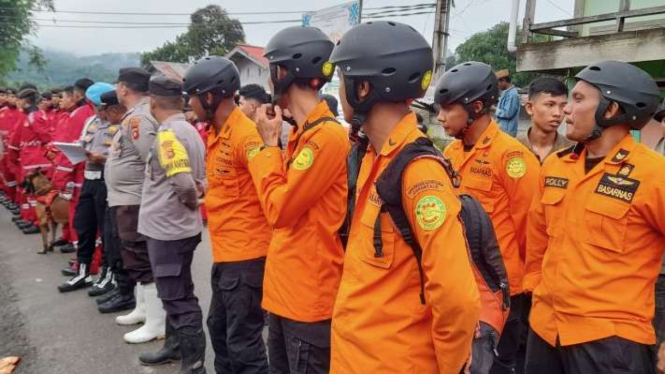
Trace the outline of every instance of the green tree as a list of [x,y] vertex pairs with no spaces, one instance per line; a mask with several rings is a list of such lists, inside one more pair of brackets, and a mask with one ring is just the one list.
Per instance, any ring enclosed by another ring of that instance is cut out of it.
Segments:
[[240,20],[230,18],[225,10],[217,5],[209,5],[194,12],[190,18],[191,22],[186,32],[178,36],[174,42],[170,41],[153,51],[144,53],[141,58],[142,65],[147,66],[153,60],[176,62],[188,62],[210,54],[215,55],[223,55],[237,45],[244,42],[245,36]]
[[0,27],[0,46],[2,46],[2,53],[0,53],[0,77],[4,78],[8,73],[15,69],[17,59],[22,50],[29,54],[31,63],[41,67],[45,62],[39,49],[33,46],[27,41],[26,37],[35,32],[37,26],[31,18],[33,12],[41,9],[54,10],[53,0],[0,0],[0,19],[2,19],[2,27]]
[[[483,32],[476,33],[463,43],[456,48],[457,61],[460,63],[467,61],[477,61],[486,63],[492,66],[495,71],[503,69],[508,69],[512,72],[513,83],[520,88],[525,86],[539,74],[529,73],[515,73],[516,69],[516,55],[508,52],[506,45],[508,37],[509,24],[506,22],[502,22]],[[541,41],[548,40],[550,37],[539,35],[534,35],[534,41]],[[516,40],[520,40],[519,31]]]

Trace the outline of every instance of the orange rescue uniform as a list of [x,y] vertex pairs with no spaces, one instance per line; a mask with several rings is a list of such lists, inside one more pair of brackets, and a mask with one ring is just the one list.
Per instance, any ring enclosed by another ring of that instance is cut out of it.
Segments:
[[439,162],[429,159],[420,159],[408,165],[403,175],[403,206],[415,235],[422,248],[422,262],[425,280],[425,305],[420,302],[420,278],[416,259],[411,248],[402,238],[386,212],[381,213],[383,249],[383,257],[376,258],[373,242],[374,226],[380,211],[380,200],[374,184],[382,172],[403,148],[424,135],[418,130],[415,114],[409,113],[394,129],[379,154],[371,146],[363,159],[358,180],[357,203],[353,218],[345,259],[343,276],[335,307],[332,331],[331,373],[348,374],[383,373],[458,374],[469,356],[472,340],[480,309],[478,289],[472,270],[461,221],[458,217],[461,207],[447,174]]
[[208,223],[214,259],[215,263],[251,260],[266,256],[272,232],[261,207],[257,193],[248,168],[248,162],[258,154],[263,143],[255,125],[240,109],[236,107],[217,135],[214,130],[208,133],[207,169],[208,190],[204,201],[208,212]]
[[263,308],[276,315],[300,322],[315,322],[330,319],[341,276],[344,251],[338,233],[346,215],[347,189],[346,158],[350,148],[346,130],[337,122],[325,121],[307,130],[306,125],[324,117],[334,117],[323,100],[309,114],[305,123],[301,123],[290,136],[285,161],[281,150],[277,147],[268,147],[261,151],[248,165],[269,223],[274,229],[268,252],[264,281]]
[[524,262],[526,250],[526,237],[527,215],[534,194],[537,187],[540,164],[534,154],[518,141],[500,130],[497,124],[492,120],[471,151],[465,152],[463,142],[457,139],[447,147],[444,154],[452,163],[461,176],[461,191],[476,197],[491,218],[508,275],[511,296],[521,294],[524,271]]
[[543,165],[538,188],[529,216],[527,261],[526,265],[525,288],[533,291],[533,303],[530,320],[531,327],[536,334],[554,347],[558,337],[561,346],[577,344],[614,336],[649,345],[656,343],[651,322],[654,315],[654,285],[660,271],[665,240],[665,158],[633,140],[628,134],[605,159],[585,175],[586,150],[577,157],[570,148],[548,158]]

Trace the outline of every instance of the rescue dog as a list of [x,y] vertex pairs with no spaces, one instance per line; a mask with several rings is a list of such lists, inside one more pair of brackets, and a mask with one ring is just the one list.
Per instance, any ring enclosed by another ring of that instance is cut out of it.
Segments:
[[[37,200],[37,205],[35,209],[39,227],[41,232],[43,247],[37,254],[45,254],[50,251],[53,251],[58,225],[66,226],[69,222],[69,201],[62,197],[50,181],[40,169],[28,175],[23,183],[26,193],[34,195]],[[48,237],[49,231],[51,235],[50,241]]]

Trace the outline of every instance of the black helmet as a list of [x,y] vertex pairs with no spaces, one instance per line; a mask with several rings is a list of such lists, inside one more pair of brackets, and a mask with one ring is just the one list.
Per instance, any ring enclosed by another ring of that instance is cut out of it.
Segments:
[[460,64],[445,72],[438,81],[436,85],[434,100],[435,104],[444,106],[456,103],[462,104],[469,115],[469,124],[473,122],[478,116],[472,107],[473,102],[478,101],[482,101],[484,105],[484,111],[480,114],[487,113],[490,109],[490,107],[496,103],[499,95],[498,81],[493,71],[491,66],[481,62],[471,61]]
[[226,58],[217,56],[207,56],[195,62],[187,71],[183,79],[184,89],[186,93],[198,95],[214,90],[214,93],[226,97],[233,95],[240,87],[240,83],[239,72],[234,63],[230,60]]
[[[216,56],[207,56],[194,63],[187,71],[183,79],[183,90],[190,95],[195,95],[199,97],[201,104],[206,111],[206,120],[212,120],[214,114],[222,100],[233,95],[239,89],[241,84],[238,70],[233,62],[227,58]],[[214,97],[213,105],[209,105],[202,96],[207,92],[211,92]]]
[[[321,79],[321,86],[331,79],[334,71],[334,67],[329,60],[334,44],[327,35],[317,28],[300,26],[294,26],[282,30],[273,36],[265,48],[264,55],[269,61],[271,78],[274,86],[274,95],[277,99],[297,79],[312,79],[317,78]],[[287,73],[284,79],[279,80],[276,73],[276,66],[282,66]]]
[[[399,102],[423,97],[431,81],[433,65],[432,49],[422,35],[409,25],[388,21],[378,21],[357,25],[347,32],[336,46],[331,57],[331,62],[339,67],[344,77],[347,101],[355,111],[354,126],[360,126],[364,116],[376,102]],[[367,81],[373,86],[370,94],[362,103],[356,96],[356,82]]]
[[[659,90],[657,85],[649,74],[631,64],[614,61],[603,61],[587,67],[576,75],[574,79],[584,81],[592,85],[600,91],[602,98],[595,115],[597,127],[590,139],[599,137],[603,129],[618,124],[627,124],[633,130],[640,130],[655,116],[660,100]],[[608,119],[603,118],[605,112],[612,101],[617,102],[624,113],[614,118]]]

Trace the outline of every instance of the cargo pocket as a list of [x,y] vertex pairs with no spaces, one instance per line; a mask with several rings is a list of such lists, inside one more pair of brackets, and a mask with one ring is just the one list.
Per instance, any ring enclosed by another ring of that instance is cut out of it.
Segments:
[[293,359],[290,366],[290,372],[294,374],[306,374],[308,370],[308,366],[309,356],[311,348],[310,344],[300,339],[294,337],[291,340],[290,345],[291,345],[290,349],[293,354]]
[[395,229],[392,220],[387,212],[380,213],[381,239],[382,248],[376,249],[374,237],[376,220],[378,212],[378,208],[374,209],[366,209],[361,217],[362,229],[367,230],[368,234],[362,235],[370,242],[363,245],[363,253],[361,253],[361,259],[365,262],[373,266],[386,269],[390,268],[393,262],[395,247]]
[[553,211],[556,206],[561,203],[561,202],[565,196],[565,191],[559,191],[552,188],[546,188],[542,196],[540,201],[543,206],[545,218],[548,223],[546,229],[548,236],[552,237],[556,237],[560,235],[562,231],[562,222],[563,218],[561,214],[557,214]]
[[590,198],[585,207],[585,217],[584,221],[587,227],[587,236],[585,241],[589,244],[619,253],[623,252],[625,248],[624,242],[628,220],[628,212],[631,206],[629,203],[618,201],[597,195],[595,195]]
[[478,200],[486,212],[491,215],[494,211],[494,202],[490,194],[491,194],[492,184],[493,184],[492,179],[481,179],[472,177],[464,180],[464,181],[467,188],[467,192]]
[[175,300],[184,298],[186,293],[185,285],[180,278],[182,268],[182,264],[178,263],[167,263],[163,264],[157,264],[154,269],[154,276],[159,285],[158,290],[158,297],[163,300]]

